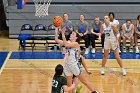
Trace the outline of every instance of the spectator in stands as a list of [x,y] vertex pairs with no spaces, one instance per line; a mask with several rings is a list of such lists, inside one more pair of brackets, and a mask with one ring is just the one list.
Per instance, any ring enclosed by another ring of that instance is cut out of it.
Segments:
[[[115,15],[114,12],[109,12],[108,17],[109,15],[110,21],[110,22],[114,22],[113,23],[117,28],[120,32],[120,28],[119,21],[115,19]],[[121,36],[119,39],[119,45],[121,42]],[[119,54],[121,52],[120,49],[120,45],[119,48]]]
[[88,32],[89,33],[88,23],[89,22],[85,21],[85,17],[82,13],[80,16],[80,21],[77,25],[76,27],[76,31],[79,35],[81,38],[82,39],[84,39],[85,43],[86,51],[85,49],[85,54],[88,54],[89,52],[89,48],[88,50],[89,46]]
[[[95,53],[95,40],[99,38],[100,26],[101,28],[102,22],[101,23],[100,19],[97,15],[94,19],[93,23],[92,21],[92,25],[91,28],[92,26],[91,30],[90,41],[91,39],[92,48],[91,52],[94,53]],[[102,52],[104,52],[104,40],[105,36],[103,33],[101,37],[102,48]]]
[[138,36],[140,36],[140,15],[138,15],[137,20],[134,24],[135,26],[135,45],[136,53],[139,53],[138,44],[137,45],[138,40]]
[[[70,35],[70,34],[73,30],[73,26],[71,21],[69,19],[69,14],[68,13],[64,13],[63,16],[63,23],[60,30],[64,27],[66,28],[66,32],[65,34],[67,41],[69,39]],[[62,40],[62,34],[60,32],[59,38]]]
[[127,18],[126,23],[125,22],[122,26],[123,37],[122,35],[123,41],[123,52],[126,52],[126,40],[127,38],[130,42],[130,46],[131,46],[129,51],[132,52],[133,52],[134,36],[133,37],[134,33],[134,26],[129,18],[128,20]]

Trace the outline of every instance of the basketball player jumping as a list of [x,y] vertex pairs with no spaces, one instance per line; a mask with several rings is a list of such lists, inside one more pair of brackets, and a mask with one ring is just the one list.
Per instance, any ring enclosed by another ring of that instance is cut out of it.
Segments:
[[101,75],[104,75],[105,71],[104,73],[104,68],[108,58],[109,50],[112,48],[113,51],[116,59],[118,63],[121,68],[122,72],[122,76],[123,74],[125,77],[126,73],[126,72],[124,68],[123,67],[122,61],[119,55],[119,49],[118,51],[119,45],[118,47],[119,32],[115,25],[111,22],[110,21],[109,16],[107,15],[105,16],[104,17],[104,25],[103,23],[100,29],[100,33],[99,38],[101,38],[101,36],[104,32],[105,34],[104,49],[104,56],[102,62]]
[[[80,44],[79,46],[78,42],[76,42],[78,39],[78,34],[74,32],[72,32],[69,39],[71,41],[66,41],[65,34],[65,28],[62,29],[62,35],[63,41],[59,39],[58,38],[58,27],[55,27],[55,41],[60,44],[65,46],[67,49],[68,56],[67,56],[64,68],[64,74],[66,75],[67,81],[67,85],[70,86],[72,85],[72,82],[73,78],[72,80],[73,75],[77,76],[77,77],[89,90],[93,93],[99,93],[93,89],[89,82],[90,81],[88,81],[85,79],[79,64],[78,62],[78,58],[80,55]],[[73,92],[68,92],[71,93]]]

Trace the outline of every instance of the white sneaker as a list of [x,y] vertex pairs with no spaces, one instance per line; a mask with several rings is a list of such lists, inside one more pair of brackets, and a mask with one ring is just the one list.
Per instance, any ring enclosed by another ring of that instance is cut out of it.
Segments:
[[123,48],[123,52],[126,52],[126,48]]
[[129,52],[133,52],[133,48],[131,47],[130,46]]
[[94,53],[95,53],[95,48],[92,48],[91,52]]
[[104,49],[102,49],[102,53],[104,53]]
[[136,51],[134,52],[139,53],[139,51],[138,47],[135,47]]
[[119,53],[121,53],[120,49],[119,48]]
[[105,74],[104,69],[104,67],[102,67],[100,71],[101,75],[104,75]]
[[85,54],[88,54],[89,53],[89,49],[87,48],[86,47]]
[[122,68],[122,75],[125,76],[126,74],[126,72],[124,68]]
[[109,48],[109,54],[111,52]]

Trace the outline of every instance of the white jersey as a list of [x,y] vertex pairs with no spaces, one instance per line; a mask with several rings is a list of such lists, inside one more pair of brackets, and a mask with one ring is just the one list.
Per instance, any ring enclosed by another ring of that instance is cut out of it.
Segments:
[[76,48],[67,48],[66,50],[67,56],[64,68],[64,74],[67,76],[73,76],[73,75],[77,76],[81,74],[82,72],[80,65],[78,62],[78,49]]
[[126,23],[124,23],[123,26],[126,33],[131,33],[131,32],[133,28],[133,24],[132,24],[128,27],[127,28]]
[[102,24],[105,35],[105,39],[115,39],[116,38],[113,30],[111,27],[111,21],[108,27],[107,27],[104,22],[103,26]]
[[68,54],[66,62],[66,64],[71,64],[76,63],[77,65],[78,61],[78,49],[76,48],[67,48],[66,51],[67,55]]
[[114,18],[113,23],[115,26],[119,25],[119,21],[115,19]]

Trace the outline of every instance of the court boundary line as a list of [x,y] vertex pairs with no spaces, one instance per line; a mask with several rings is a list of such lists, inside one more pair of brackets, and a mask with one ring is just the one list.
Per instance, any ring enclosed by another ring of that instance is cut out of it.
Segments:
[[[11,60],[64,60],[62,59],[8,59]],[[101,59],[84,59],[87,60],[96,60],[94,61],[99,60],[103,60]],[[121,59],[124,60],[140,60],[140,59]],[[117,60],[115,59],[107,59],[110,60]]]
[[0,75],[1,75],[3,71],[5,66],[9,59],[12,53],[12,51],[10,51],[7,55],[7,56],[0,70]]

